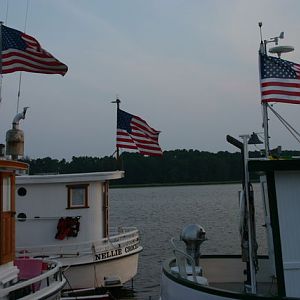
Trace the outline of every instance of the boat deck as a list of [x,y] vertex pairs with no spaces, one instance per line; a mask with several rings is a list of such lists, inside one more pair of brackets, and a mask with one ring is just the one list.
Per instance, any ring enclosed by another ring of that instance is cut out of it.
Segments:
[[[206,289],[211,289],[223,292],[245,294],[245,286],[246,277],[245,273],[246,265],[238,255],[212,255],[210,256],[202,256],[200,259],[200,265],[202,269],[202,276],[206,278],[208,282],[207,286],[199,284],[193,281],[193,277],[188,275],[187,279],[178,272],[174,271],[174,266],[176,268],[177,264],[175,259],[170,260],[169,263],[164,265],[166,271],[176,280],[190,282],[189,286],[200,286]],[[271,263],[267,256],[261,256],[259,259],[259,269],[257,273],[256,280],[257,280],[256,293],[264,297],[277,296],[277,282],[272,273]],[[250,289],[248,292],[251,293]]]
[[[228,283],[228,282],[223,283],[219,282],[220,283],[211,283],[208,285],[212,288],[214,288],[222,290],[232,291],[238,293],[244,293],[245,291],[245,286],[243,282]],[[278,295],[277,294],[277,286],[275,282],[270,282],[272,283],[258,283],[257,286],[257,294],[265,296],[270,296],[270,297]]]

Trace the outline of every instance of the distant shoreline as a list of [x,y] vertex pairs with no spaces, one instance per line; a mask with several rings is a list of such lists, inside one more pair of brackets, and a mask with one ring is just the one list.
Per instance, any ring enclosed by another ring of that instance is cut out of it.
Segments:
[[185,186],[204,185],[211,185],[230,184],[241,184],[241,181],[218,181],[214,182],[202,182],[182,183],[161,183],[141,184],[116,184],[110,185],[110,187],[111,189],[116,188],[134,188],[153,187],[164,187],[168,186],[172,187],[179,186]]

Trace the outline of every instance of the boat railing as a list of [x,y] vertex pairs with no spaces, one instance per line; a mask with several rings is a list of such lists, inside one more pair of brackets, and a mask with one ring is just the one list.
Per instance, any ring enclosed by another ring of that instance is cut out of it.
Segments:
[[170,242],[171,244],[173,253],[175,257],[174,263],[172,267],[171,268],[172,273],[176,274],[182,278],[192,281],[198,284],[204,285],[208,285],[207,279],[204,277],[202,277],[202,269],[201,267],[196,265],[194,258],[188,254],[187,254],[183,248],[183,245],[179,244],[180,241],[178,241],[174,238],[171,238]]
[[0,288],[0,298],[4,297],[8,297],[10,299],[28,299],[30,294],[33,299],[35,294],[43,294],[43,292],[50,289],[55,285],[63,287],[66,281],[62,274],[61,267],[61,263],[51,260],[52,261],[46,260],[42,260],[43,264],[47,266],[47,270],[43,270],[41,274],[27,279],[20,279],[16,282],[6,287]]
[[178,249],[173,249],[173,252],[175,256],[176,262],[180,276],[186,279],[187,279],[188,275],[187,266],[190,266],[192,271],[191,273],[194,282],[197,282],[196,277],[196,272],[194,259],[191,256],[184,252]]
[[120,248],[129,245],[135,244],[139,242],[139,231],[134,227],[118,227],[114,232],[119,234],[98,240],[93,240],[84,242],[59,245],[46,245],[39,247],[27,247],[17,248],[17,256],[21,257],[24,256],[45,257],[50,256],[54,258],[57,257],[63,257],[70,256],[70,257],[89,254],[94,251],[106,251],[113,248]]

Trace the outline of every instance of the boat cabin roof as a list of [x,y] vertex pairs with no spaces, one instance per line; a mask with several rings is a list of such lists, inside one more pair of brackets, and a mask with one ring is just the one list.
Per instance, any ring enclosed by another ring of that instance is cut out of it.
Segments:
[[300,170],[300,159],[274,159],[272,160],[249,160],[248,166],[250,172],[257,172],[261,171],[265,172],[284,171],[293,171]]
[[17,184],[31,184],[52,183],[56,183],[89,182],[103,182],[109,180],[119,179],[124,177],[124,171],[111,171],[107,172],[81,173],[68,174],[44,175],[27,175],[17,176],[16,180]]

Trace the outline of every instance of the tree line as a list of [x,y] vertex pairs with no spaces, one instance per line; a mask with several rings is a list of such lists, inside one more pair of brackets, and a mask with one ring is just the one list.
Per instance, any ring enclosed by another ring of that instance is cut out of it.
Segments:
[[[225,151],[214,153],[203,151],[182,149],[184,150],[180,150],[164,151],[163,157],[145,157],[139,154],[124,152],[121,156],[121,163],[117,161],[115,157],[110,156],[100,157],[89,157],[87,156],[73,157],[70,161],[54,159],[49,157],[34,159],[27,158],[22,160],[30,165],[29,174],[50,174],[83,173],[119,170],[121,169],[125,171],[125,178],[110,183],[112,184],[175,184],[198,183],[235,182],[241,181],[242,175],[242,157],[240,152],[232,153]],[[283,155],[287,156],[292,155],[299,155],[300,152],[288,151],[284,151]],[[261,156],[260,152],[251,152],[249,156],[256,157]]]

